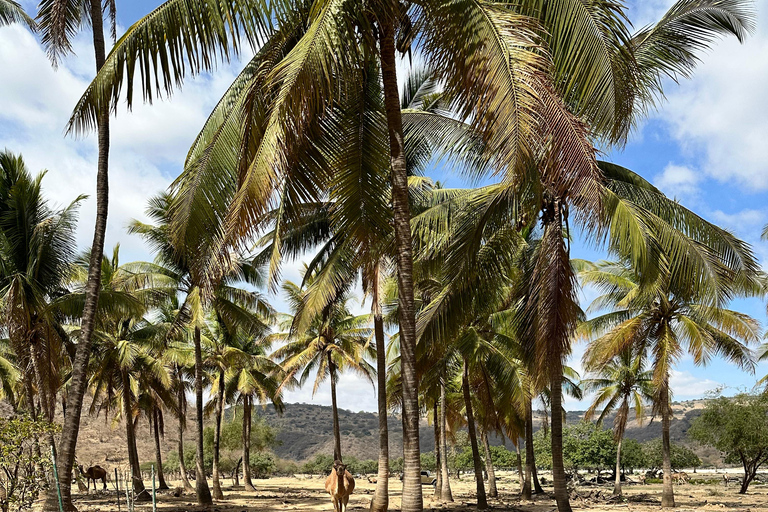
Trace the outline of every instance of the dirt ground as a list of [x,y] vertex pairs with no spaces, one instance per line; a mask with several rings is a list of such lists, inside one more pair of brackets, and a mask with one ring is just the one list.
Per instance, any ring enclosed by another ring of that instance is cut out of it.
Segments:
[[[214,504],[213,510],[217,512],[243,512],[253,510],[269,512],[298,510],[305,511],[332,511],[331,501],[324,489],[324,478],[275,478],[254,481],[257,491],[245,493],[242,487],[233,488],[229,479],[223,481],[225,499]],[[721,483],[681,484],[675,487],[677,511],[717,511],[768,512],[768,485],[757,483],[750,487],[748,494],[739,496],[737,485],[733,483],[727,488]],[[576,490],[580,497],[572,500],[572,507],[579,510],[648,512],[660,510],[661,484],[642,485],[630,483],[624,486],[625,499],[616,501],[605,501],[610,497],[612,488],[608,485],[583,485]],[[534,502],[520,502],[518,479],[511,473],[501,472],[498,479],[499,499],[488,499],[491,509],[501,511],[550,512],[556,509],[550,495],[535,497]],[[467,511],[475,509],[474,484],[470,475],[463,475],[460,481],[451,479],[454,503],[443,504],[432,500],[432,488],[424,485],[425,510]],[[74,501],[80,511],[118,511],[116,493],[111,482],[108,491],[99,491],[90,495],[78,494]],[[169,491],[158,492],[158,510],[162,512],[176,512],[197,510],[194,495],[173,496]],[[375,487],[364,479],[356,479],[356,488],[349,501],[349,510],[367,510]],[[401,482],[395,478],[390,481],[390,510],[400,510]],[[722,478],[721,474],[696,473],[694,480]],[[151,502],[136,505],[136,510],[151,511]],[[126,510],[124,493],[120,498],[122,512]],[[552,493],[552,488],[545,485],[545,491]]]

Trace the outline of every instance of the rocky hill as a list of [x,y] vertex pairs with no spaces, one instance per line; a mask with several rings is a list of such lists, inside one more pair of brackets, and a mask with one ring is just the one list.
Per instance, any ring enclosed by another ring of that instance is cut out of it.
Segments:
[[[280,445],[273,450],[281,458],[303,462],[318,453],[331,453],[333,444],[331,407],[298,403],[286,405],[284,415],[277,415],[272,408],[254,410],[269,424],[278,428]],[[125,445],[125,431],[122,424],[115,424],[111,418],[93,414],[84,416],[82,420],[80,439],[78,443],[78,459],[85,464],[103,463],[111,467],[127,466],[127,455]],[[375,413],[349,411],[341,409],[339,415],[344,453],[363,459],[376,459],[378,452],[378,417]],[[700,414],[705,402],[698,400],[673,404],[675,415],[671,428],[673,442],[688,443],[686,435],[692,420]],[[660,437],[661,431],[660,421],[645,417],[642,425],[633,418],[627,430],[627,437],[636,439],[641,442]],[[139,420],[137,436],[139,455],[142,462],[154,459],[153,437],[146,422],[143,418]],[[388,419],[390,438],[390,454],[397,458],[402,451],[402,429],[400,417],[392,415]],[[165,420],[165,435],[162,443],[164,455],[177,448],[178,426],[177,420],[169,415]],[[422,420],[421,431],[421,449],[425,452],[432,451],[434,446],[434,435],[432,427]],[[567,413],[567,423],[577,422],[584,416],[584,410]],[[190,417],[188,430],[185,434],[185,442],[192,442],[193,424]],[[540,428],[543,414],[536,412],[535,427]],[[6,407],[0,407],[0,415],[7,415],[10,410]],[[501,444],[501,439],[493,438],[491,444]],[[700,455],[706,460],[709,456],[704,450]],[[606,426],[610,426],[613,418],[606,419]],[[193,408],[189,408],[190,415],[194,414]],[[58,421],[63,423],[63,417],[59,416]],[[84,412],[89,411],[87,403]]]

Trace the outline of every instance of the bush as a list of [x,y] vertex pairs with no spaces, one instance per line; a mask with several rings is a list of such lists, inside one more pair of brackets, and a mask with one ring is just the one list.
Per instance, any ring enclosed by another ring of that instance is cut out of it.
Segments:
[[275,471],[277,467],[273,456],[269,453],[257,453],[252,455],[251,456],[251,461],[252,477],[259,479],[265,479],[270,477]]

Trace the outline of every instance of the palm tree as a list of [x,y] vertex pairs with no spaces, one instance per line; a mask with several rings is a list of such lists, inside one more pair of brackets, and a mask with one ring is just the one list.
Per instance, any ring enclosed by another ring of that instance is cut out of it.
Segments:
[[212,384],[212,398],[211,403],[214,407],[215,411],[213,450],[213,498],[219,500],[224,498],[221,488],[219,460],[220,452],[221,428],[225,403],[227,396],[226,389],[228,381],[227,376],[239,368],[248,367],[253,359],[239,347],[248,345],[249,338],[256,336],[263,337],[268,331],[268,325],[253,312],[248,312],[246,305],[240,305],[243,310],[240,315],[251,313],[254,317],[248,322],[253,325],[259,325],[259,328],[242,329],[242,323],[231,323],[221,315],[225,312],[221,310],[214,310],[208,320],[203,338],[203,365],[211,372]]
[[13,0],[0,0],[0,26],[16,23],[22,23],[34,30],[36,27],[34,20],[29,16],[28,16],[19,3]]
[[[620,3],[602,2],[585,12],[581,3],[559,3],[548,9],[536,1],[514,3],[515,10],[484,1],[426,2],[410,9],[390,0],[369,4],[343,0],[296,3],[287,0],[263,9],[261,4],[233,0],[217,5],[200,4],[193,12],[180,7],[180,0],[169,0],[129,29],[77,106],[70,125],[73,130],[92,129],[98,116],[108,113],[127,81],[127,104],[133,101],[135,70],[152,70],[140,87],[146,99],[171,91],[186,75],[214,69],[218,57],[229,58],[231,46],[238,51],[242,33],[257,53],[216,108],[194,145],[177,186],[185,197],[176,214],[179,238],[196,247],[206,238],[213,258],[227,260],[223,245],[240,243],[257,232],[273,198],[295,193],[307,194],[322,186],[322,173],[315,174],[306,146],[340,91],[357,86],[356,76],[372,56],[379,56],[391,162],[392,204],[398,270],[403,360],[405,435],[405,511],[421,510],[418,435],[418,381],[416,373],[416,334],[412,255],[404,132],[397,88],[395,51],[407,52],[413,44],[433,64],[450,97],[457,99],[461,118],[471,119],[483,141],[484,156],[508,174],[507,182],[518,183],[532,163],[541,169],[537,180],[547,192],[544,221],[545,243],[561,258],[540,262],[541,297],[559,305],[560,314],[572,309],[573,275],[562,272],[564,246],[558,248],[570,204],[577,208],[576,220],[598,219],[601,195],[589,130],[609,142],[623,141],[636,119],[633,112],[646,110],[660,91],[661,77],[688,75],[696,62],[695,51],[706,48],[719,33],[734,33],[741,39],[751,26],[751,11],[742,1],[681,0],[660,23],[630,36]],[[543,323],[539,339],[552,340],[541,359],[568,348],[567,336],[576,323],[571,318],[556,328],[557,321]],[[559,510],[569,511],[559,446],[553,447]],[[201,258],[201,273],[216,277],[223,266]],[[561,444],[559,407],[555,407],[553,444]],[[549,291],[565,285],[562,297],[545,297],[544,284]],[[285,177],[296,172],[304,176],[287,189]],[[547,270],[566,279],[544,279]],[[560,386],[551,382],[558,402]],[[589,129],[577,120],[586,119]]]
[[687,276],[679,276],[672,273],[667,264],[668,256],[662,256],[661,266],[666,270],[660,273],[654,282],[644,282],[626,262],[600,262],[580,273],[582,282],[595,286],[604,293],[593,302],[593,308],[609,308],[610,312],[584,322],[579,329],[583,336],[596,339],[591,343],[583,358],[589,367],[604,367],[616,357],[629,350],[649,358],[652,375],[654,412],[661,415],[664,480],[662,507],[674,507],[674,498],[671,474],[669,429],[672,415],[669,381],[671,370],[685,353],[690,354],[697,365],[705,365],[713,355],[720,355],[743,369],[753,371],[754,363],[751,353],[746,345],[759,339],[759,324],[749,316],[727,309],[723,306],[730,297],[739,292],[743,283],[726,274],[708,294],[693,288]]
[[[97,342],[94,346],[94,355],[92,361],[90,385],[94,395],[92,410],[108,413],[115,409],[117,418],[122,418],[126,431],[128,455],[132,476],[132,487],[138,501],[148,501],[151,497],[144,487],[136,444],[135,422],[141,410],[140,401],[148,402],[148,394],[159,393],[167,393],[171,383],[169,372],[159,359],[153,356],[154,349],[152,345],[155,332],[152,325],[141,319],[123,319],[117,323],[107,322],[95,332]],[[154,410],[157,404],[151,403],[148,407]]]
[[252,480],[250,463],[251,443],[252,411],[255,403],[265,404],[270,401],[278,413],[282,413],[284,409],[282,398],[281,385],[285,380],[286,376],[282,368],[267,355],[267,350],[271,349],[271,339],[267,336],[239,337],[238,348],[244,356],[232,370],[229,378],[235,402],[240,401],[243,406],[242,456],[243,472],[243,481],[245,489],[251,491],[255,490]]
[[[347,296],[340,296],[311,321],[306,329],[299,332],[292,332],[293,317],[287,318],[282,324],[285,331],[278,339],[285,340],[286,344],[275,351],[271,356],[278,361],[290,378],[300,373],[298,381],[301,386],[315,373],[313,388],[313,395],[326,379],[330,380],[333,421],[334,443],[334,460],[342,460],[340,426],[339,428],[336,387],[340,373],[346,370],[350,370],[372,381],[375,370],[364,358],[373,356],[375,348],[370,342],[371,329],[365,326],[370,318],[366,315],[355,316],[350,313],[347,304],[351,298]],[[300,312],[305,298],[305,292],[297,284],[287,281],[282,285],[294,315]]]
[[[565,165],[553,167],[555,176],[566,168],[573,172],[568,184],[590,175],[595,159],[585,131],[557,97],[555,84],[575,93],[575,97],[601,103],[578,112],[613,126],[616,112],[603,106],[627,103],[614,94],[632,73],[613,74],[626,66],[615,55],[622,42],[619,9],[597,7],[598,14],[579,26],[567,44],[576,49],[554,63],[562,73],[580,78],[574,83],[549,77],[550,54],[539,50],[537,25],[532,19],[485,1],[468,1],[450,4],[434,1],[412,9],[388,0],[371,5],[358,2],[281,2],[264,11],[259,4],[231,0],[213,7],[200,5],[194,12],[179,8],[179,0],[170,0],[129,29],[110,57],[110,71],[105,67],[78,104],[71,125],[76,131],[92,127],[97,116],[118,96],[124,82],[133,83],[135,67],[155,70],[159,91],[151,79],[144,82],[145,97],[150,98],[162,90],[168,92],[189,72],[210,71],[219,54],[229,56],[230,46],[238,50],[241,33],[259,51],[217,109],[192,150],[185,175],[179,182],[189,200],[178,211],[181,238],[201,224],[200,219],[227,219],[220,231],[212,233],[214,257],[218,246],[253,234],[285,172],[303,152],[303,143],[332,104],[335,91],[354,87],[361,60],[379,55],[389,147],[395,239],[399,281],[404,384],[405,450],[404,511],[422,510],[418,439],[418,388],[415,353],[416,339],[410,218],[407,183],[408,167],[396,75],[396,49],[405,53],[413,43],[433,62],[450,95],[462,104],[461,117],[471,119],[486,141],[486,156],[514,175],[545,139],[553,142]],[[217,199],[201,208],[212,196],[198,192],[205,188],[217,189]],[[318,182],[312,177],[299,185],[304,191],[313,188]],[[570,21],[583,11],[570,7],[563,16]],[[216,265],[204,262],[206,273],[217,273]],[[151,61],[169,63],[162,67],[144,66]],[[241,182],[226,184],[237,173]],[[242,155],[231,148],[249,148]],[[275,95],[261,94],[268,89],[278,91]],[[208,42],[189,46],[188,41]],[[129,86],[127,101],[133,100]],[[165,45],[151,44],[160,39]]]
[[617,410],[613,425],[614,437],[617,443],[617,450],[614,495],[621,495],[621,448],[630,409],[633,407],[636,419],[641,425],[644,417],[645,402],[651,401],[653,396],[652,374],[644,368],[644,354],[633,352],[634,347],[630,347],[599,368],[585,368],[597,376],[593,378],[582,380],[581,385],[584,391],[597,393],[585,415],[585,419],[590,421],[600,409],[597,420],[600,424],[612,411]]
[[149,224],[133,221],[129,227],[129,232],[141,235],[151,246],[156,253],[156,265],[162,268],[165,275],[174,282],[178,292],[184,296],[183,304],[176,311],[169,334],[175,333],[180,329],[188,328],[192,333],[195,375],[194,380],[196,400],[196,449],[197,453],[195,485],[198,505],[211,505],[212,497],[207,482],[204,464],[204,446],[203,442],[204,376],[202,339],[206,316],[211,312],[225,324],[227,329],[233,332],[242,329],[246,332],[257,334],[262,333],[265,328],[262,318],[271,316],[274,312],[260,294],[246,291],[239,287],[243,283],[261,287],[264,281],[263,273],[259,267],[235,255],[230,255],[226,274],[208,293],[201,288],[199,276],[193,273],[191,262],[199,253],[186,246],[179,246],[173,242],[169,222],[174,197],[164,193],[150,199],[147,214],[157,224]]
[[40,409],[47,421],[53,422],[57,391],[62,384],[60,368],[65,368],[69,365],[64,347],[69,341],[60,324],[60,319],[51,303],[64,292],[67,279],[73,268],[76,247],[75,234],[78,206],[83,197],[79,197],[64,209],[57,211],[51,209],[42,194],[42,182],[45,172],[32,177],[21,157],[4,150],[0,155],[0,305],[3,310],[3,324],[17,359],[17,364],[22,373],[26,407],[32,418],[37,416],[32,388],[38,393]]
[[[157,396],[165,396],[170,380],[167,370],[157,356],[156,339],[160,327],[146,321],[143,316],[148,309],[163,301],[174,291],[173,282],[160,272],[161,268],[145,262],[120,263],[119,244],[114,247],[112,257],[103,256],[101,262],[101,289],[93,352],[89,369],[89,385],[94,395],[91,412],[104,409],[105,413],[117,408],[117,414],[125,423],[129,460],[131,467],[134,489],[141,501],[151,498],[145,491],[136,448],[135,419],[139,412],[139,398],[152,388]],[[83,309],[87,303],[87,279],[91,257],[87,251],[77,259],[77,265],[71,275],[71,291],[57,299],[53,305],[66,317],[75,320],[82,318]],[[71,335],[81,336],[82,324],[71,329]]]
[[[82,319],[81,338],[75,354],[66,406],[67,414],[65,418],[60,442],[58,458],[60,466],[59,477],[64,510],[74,510],[71,499],[71,477],[74,464],[83,401],[88,379],[86,373],[89,362],[92,335],[95,328],[95,316],[98,308],[101,278],[101,256],[103,252],[107,223],[109,187],[108,178],[109,140],[109,111],[98,114],[94,121],[98,137],[98,157],[96,179],[96,215],[87,288],[87,296]],[[38,7],[37,20],[42,42],[54,67],[72,50],[72,40],[82,27],[87,26],[91,28],[96,68],[96,74],[102,69],[106,61],[106,44],[104,32],[104,17],[107,12],[110,18],[112,40],[116,38],[116,0],[42,0]],[[46,498],[46,510],[52,510],[58,508],[58,498],[55,490],[56,486],[51,486]]]

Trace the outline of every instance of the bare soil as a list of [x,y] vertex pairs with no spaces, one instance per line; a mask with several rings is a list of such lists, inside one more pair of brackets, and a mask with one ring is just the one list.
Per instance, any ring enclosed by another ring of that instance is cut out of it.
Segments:
[[[314,477],[281,478],[254,481],[257,491],[245,492],[242,487],[234,488],[230,479],[223,481],[225,500],[214,503],[213,512],[242,512],[249,510],[270,512],[295,510],[308,511],[332,511],[331,501],[324,489],[324,478]],[[727,489],[722,482],[685,484],[674,487],[678,511],[717,511],[768,512],[768,484],[754,483],[746,495],[738,495],[738,486],[732,482]],[[611,499],[612,485],[582,485],[576,491],[577,497],[571,500],[573,508],[579,510],[647,512],[660,510],[661,484],[644,485],[631,483],[624,485],[624,499]],[[502,511],[549,512],[557,509],[550,494],[535,496],[533,502],[524,502],[520,500],[518,479],[513,473],[501,472],[498,479],[499,499],[489,499],[490,509]],[[455,502],[444,504],[432,499],[433,488],[424,485],[425,510],[467,511],[475,509],[474,484],[470,475],[463,475],[461,480],[452,479],[451,483]],[[114,484],[110,482],[108,491],[98,491],[89,495],[78,494],[74,502],[80,511],[118,511]],[[175,512],[199,510],[195,503],[194,495],[173,496],[171,491],[159,491],[157,509],[162,512]],[[368,510],[375,485],[358,477],[355,490],[349,501],[349,510]],[[390,480],[390,510],[400,510],[401,484],[396,477]],[[707,479],[719,479],[723,475],[712,473],[696,473],[694,480],[700,482]],[[136,505],[136,510],[151,511],[151,502]],[[121,493],[121,510],[126,511],[125,496]],[[545,491],[551,494],[552,488],[545,485]]]

